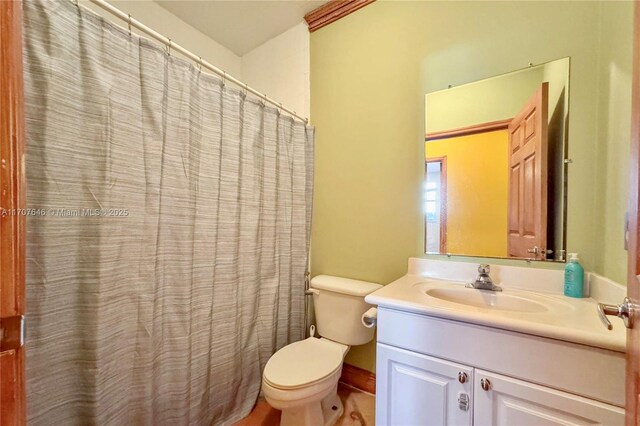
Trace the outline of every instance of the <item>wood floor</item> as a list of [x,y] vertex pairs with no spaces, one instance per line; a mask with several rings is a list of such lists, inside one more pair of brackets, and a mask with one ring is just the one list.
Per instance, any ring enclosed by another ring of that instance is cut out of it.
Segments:
[[[339,419],[335,426],[375,426],[375,421],[374,415],[375,411],[375,396],[340,383],[338,387],[338,394],[345,408],[344,413]],[[270,407],[267,402],[261,399],[258,402],[250,415],[233,426],[278,426],[280,421],[280,416],[281,412]]]

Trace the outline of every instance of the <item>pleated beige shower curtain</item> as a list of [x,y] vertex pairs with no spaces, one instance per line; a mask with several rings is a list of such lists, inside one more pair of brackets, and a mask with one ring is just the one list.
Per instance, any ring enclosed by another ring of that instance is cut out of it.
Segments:
[[182,60],[167,54],[163,47],[131,34],[68,0],[24,0],[28,205],[27,234],[27,408],[29,425],[187,425],[230,424],[249,414],[261,387],[261,373],[271,353],[304,335],[304,275],[307,265],[310,231],[313,160],[313,129],[258,102]]

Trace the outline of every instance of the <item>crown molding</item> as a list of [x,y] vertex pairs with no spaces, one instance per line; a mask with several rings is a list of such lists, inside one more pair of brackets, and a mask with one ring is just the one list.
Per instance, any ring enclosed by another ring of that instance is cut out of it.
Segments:
[[310,12],[304,16],[309,28],[309,32],[313,32],[331,23],[336,21],[361,8],[375,1],[376,0],[332,0],[327,3]]

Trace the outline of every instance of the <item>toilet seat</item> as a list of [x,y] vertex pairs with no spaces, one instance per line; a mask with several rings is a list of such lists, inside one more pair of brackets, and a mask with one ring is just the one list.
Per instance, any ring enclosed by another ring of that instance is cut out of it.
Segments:
[[269,360],[266,365],[262,379],[273,388],[282,389],[296,389],[311,385],[332,375],[342,367],[344,348],[340,345],[330,341],[311,337],[304,340],[287,345],[275,353]]

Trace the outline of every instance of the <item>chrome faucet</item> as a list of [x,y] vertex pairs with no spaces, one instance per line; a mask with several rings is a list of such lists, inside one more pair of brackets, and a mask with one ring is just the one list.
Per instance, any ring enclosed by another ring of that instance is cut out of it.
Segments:
[[480,264],[478,268],[478,275],[474,281],[466,285],[466,287],[471,288],[482,290],[498,291],[502,291],[502,288],[494,284],[489,274],[490,272],[490,265],[486,264]]

